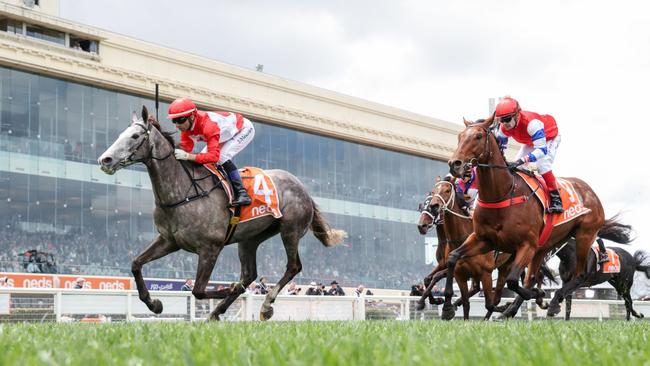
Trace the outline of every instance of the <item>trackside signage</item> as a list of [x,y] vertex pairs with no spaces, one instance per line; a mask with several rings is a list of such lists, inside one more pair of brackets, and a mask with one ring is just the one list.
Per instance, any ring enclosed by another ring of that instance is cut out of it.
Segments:
[[6,273],[0,273],[0,277],[7,277],[6,283],[0,283],[0,287],[21,288],[74,288],[78,278],[83,278],[83,289],[89,289],[116,290],[131,290],[131,279],[121,277],[75,276],[69,275],[47,274]]

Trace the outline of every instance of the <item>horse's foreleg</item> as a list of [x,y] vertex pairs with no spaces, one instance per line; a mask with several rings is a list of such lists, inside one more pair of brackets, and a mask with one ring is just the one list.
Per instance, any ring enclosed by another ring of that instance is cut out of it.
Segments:
[[146,304],[150,311],[160,315],[164,307],[159,299],[152,300],[143,278],[141,270],[143,265],[147,263],[165,256],[180,249],[177,245],[172,242],[165,239],[159,234],[142,253],[141,253],[132,261],[132,272],[138,292],[140,300]]
[[416,305],[416,310],[419,311],[423,310],[425,306],[425,302],[428,297],[431,304],[435,304],[436,301],[432,294],[432,289],[434,285],[446,276],[447,272],[446,265],[445,268],[435,273],[431,278],[427,287],[421,297],[418,301]]
[[231,288],[227,296],[219,303],[211,314],[211,318],[215,320],[219,320],[220,315],[225,313],[230,306],[241,294],[245,293],[246,289],[257,277],[256,254],[260,242],[243,242],[238,244],[238,251],[241,268],[240,282]]
[[287,257],[287,264],[285,272],[283,276],[271,290],[267,294],[260,310],[260,320],[267,320],[271,318],[273,314],[273,309],[271,305],[285,285],[299,273],[302,269],[302,265],[299,257],[298,246],[300,238],[296,231],[286,232],[282,231],[281,235]]
[[447,276],[446,285],[444,293],[445,297],[445,302],[442,311],[442,319],[449,320],[453,318],[455,314],[455,309],[451,301],[453,294],[453,275],[457,261],[461,258],[465,258],[486,253],[493,249],[487,242],[478,239],[475,233],[472,233],[465,242],[461,246],[450,253],[447,262]]
[[196,299],[201,300],[211,298],[216,298],[215,291],[207,292],[206,287],[219,255],[223,247],[215,245],[205,245],[207,246],[200,247],[198,251],[198,260],[197,273],[194,287],[192,293]]
[[485,300],[485,307],[487,311],[484,319],[489,320],[494,310],[494,295],[492,283],[492,275],[490,271],[484,271],[481,277],[481,282],[483,285],[483,289]]

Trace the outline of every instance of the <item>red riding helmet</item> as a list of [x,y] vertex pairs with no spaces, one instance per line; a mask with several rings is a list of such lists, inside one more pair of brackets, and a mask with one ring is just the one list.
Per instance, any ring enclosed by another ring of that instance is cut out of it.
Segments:
[[189,116],[197,110],[196,106],[190,99],[186,98],[178,98],[171,103],[168,110],[168,118],[172,119],[180,117]]
[[503,97],[496,107],[496,117],[503,117],[515,114],[517,112],[520,110],[519,103],[514,98],[508,97]]

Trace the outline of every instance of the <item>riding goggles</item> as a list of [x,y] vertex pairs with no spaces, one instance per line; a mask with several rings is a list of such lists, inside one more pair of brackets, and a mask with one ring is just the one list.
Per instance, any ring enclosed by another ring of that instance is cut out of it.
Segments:
[[179,117],[172,119],[172,123],[175,124],[182,124],[186,122],[189,118],[189,116],[181,116],[183,117]]

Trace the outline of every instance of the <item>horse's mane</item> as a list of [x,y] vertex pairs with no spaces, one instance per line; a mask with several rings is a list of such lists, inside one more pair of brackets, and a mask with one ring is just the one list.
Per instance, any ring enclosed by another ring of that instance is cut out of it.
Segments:
[[175,142],[173,136],[176,132],[172,131],[163,131],[158,121],[152,118],[149,122],[156,128],[171,145],[173,147],[175,147]]

